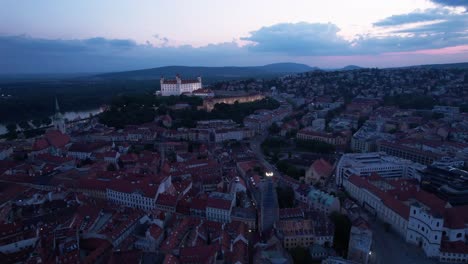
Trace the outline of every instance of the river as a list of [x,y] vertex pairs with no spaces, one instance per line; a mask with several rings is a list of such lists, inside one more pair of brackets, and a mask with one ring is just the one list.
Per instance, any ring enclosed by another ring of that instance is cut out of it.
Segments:
[[[68,120],[82,119],[83,118],[89,117],[90,114],[94,116],[95,115],[100,113],[103,112],[103,108],[99,108],[90,110],[82,111],[71,111],[63,113],[64,118]],[[0,135],[6,134],[8,132],[6,126],[6,124],[1,124],[0,122]],[[50,116],[51,118],[54,116]]]

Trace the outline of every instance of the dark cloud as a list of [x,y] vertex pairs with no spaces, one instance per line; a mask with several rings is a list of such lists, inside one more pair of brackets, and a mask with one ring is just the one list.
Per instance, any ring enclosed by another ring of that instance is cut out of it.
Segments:
[[438,4],[446,6],[459,7],[457,6],[468,8],[468,0],[430,0],[433,2],[437,4]]
[[[445,8],[434,8],[436,9],[419,10],[406,14],[396,15],[386,18],[374,23],[374,26],[390,28],[390,36],[382,38],[369,38],[358,42],[363,49],[375,47],[372,49],[380,52],[384,50],[405,51],[411,51],[415,49],[433,49],[468,44],[468,13],[455,13]],[[402,27],[400,26],[405,25],[418,22],[427,22],[416,26]]]
[[237,65],[242,64],[246,65],[274,61],[275,58],[261,58],[252,54],[247,55],[247,50],[240,47],[235,43],[229,43],[213,44],[198,48],[188,45],[177,47],[154,47],[150,43],[138,44],[131,40],[123,39],[108,39],[100,37],[80,40],[51,40],[34,38],[26,36],[0,36],[0,74],[11,73],[88,72],[101,72],[138,69],[168,65],[207,65],[218,66],[230,64]]
[[462,35],[439,33],[441,34],[434,34],[430,35],[426,34],[414,34],[411,36],[398,36],[398,35],[382,37],[373,37],[361,38],[355,42],[354,50],[358,53],[362,53],[362,51],[367,51],[368,54],[379,54],[391,52],[405,52],[429,49],[435,49],[449,47],[466,44],[466,41],[464,40]]
[[92,38],[84,40],[84,44],[88,44],[93,45],[109,48],[128,49],[137,46],[136,42],[132,40],[126,39],[108,39],[100,37],[95,37],[97,38]]
[[423,11],[419,10],[407,14],[395,15],[391,16],[387,18],[381,20],[373,24],[375,26],[395,26],[412,23],[432,21],[437,20],[443,19],[447,19],[457,15],[451,14],[449,10],[441,8],[435,8],[433,9],[428,9]]
[[[379,47],[385,47],[385,43],[393,44],[397,44],[398,49],[409,49],[413,46],[423,49],[427,48],[429,49],[446,47],[465,44],[468,44],[468,13],[453,13],[446,9],[441,8],[437,9],[430,9],[423,11],[417,11],[407,14],[399,15],[395,15],[375,23],[376,26],[385,26],[391,29],[392,37],[387,37],[382,40],[378,40],[378,42],[385,42]],[[402,28],[399,26],[416,22],[428,22],[417,26]],[[399,37],[403,34],[406,37]]]
[[[0,36],[0,73],[102,72],[139,69],[169,65],[198,65],[215,66],[238,65],[256,65],[281,61],[299,61],[309,57],[370,55],[375,56],[388,53],[440,48],[466,44],[468,38],[466,14],[447,14],[446,18],[437,20],[433,23],[402,29],[401,24],[406,24],[416,19],[392,17],[381,21],[391,33],[384,36],[361,35],[352,40],[346,39],[339,35],[340,30],[335,24],[307,23],[283,23],[260,28],[241,40],[249,41],[249,45],[241,46],[234,42],[211,44],[201,47],[187,45],[175,47],[168,44],[168,39],[157,35],[153,36],[163,44],[156,47],[148,43],[140,44],[128,39],[108,39],[100,37],[80,40],[40,39],[24,36]],[[419,20],[429,17],[419,15]]]

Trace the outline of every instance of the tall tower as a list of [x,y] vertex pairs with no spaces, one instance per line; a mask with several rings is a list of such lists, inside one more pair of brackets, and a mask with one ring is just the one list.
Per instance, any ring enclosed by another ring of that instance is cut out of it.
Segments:
[[55,98],[55,113],[53,117],[53,125],[55,129],[65,134],[66,133],[66,129],[65,122],[64,118],[60,111],[59,104],[57,98]]
[[261,191],[261,206],[260,231],[263,233],[269,231],[279,219],[279,207],[278,203],[276,190],[272,178],[273,174],[272,172],[268,172],[262,184]]

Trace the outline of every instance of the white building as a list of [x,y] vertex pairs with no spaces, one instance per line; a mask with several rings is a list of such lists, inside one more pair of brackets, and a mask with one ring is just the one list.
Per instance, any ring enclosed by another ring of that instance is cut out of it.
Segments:
[[387,224],[407,242],[420,246],[428,257],[435,258],[442,262],[465,263],[468,259],[468,246],[465,242],[465,237],[468,232],[468,205],[453,207],[433,194],[420,190],[418,185],[403,179],[394,179],[390,180],[374,175],[367,177],[361,177],[354,175],[344,180],[343,186],[350,196],[368,211]]
[[374,152],[370,153],[354,153],[344,154],[339,161],[336,170],[336,185],[343,185],[343,181],[352,175],[365,176],[369,176],[373,173],[378,173],[381,177],[388,178],[398,178],[402,177],[407,178],[412,178],[420,180],[421,176],[419,172],[425,169],[425,166],[411,161],[388,155],[383,152]]
[[233,128],[229,129],[219,129],[215,130],[215,142],[221,142],[229,140],[234,140],[238,141],[254,136],[254,132],[252,130],[245,128]]
[[106,188],[106,196],[109,201],[129,207],[134,208],[138,208],[147,211],[152,210],[156,208],[156,201],[159,194],[166,192],[170,187],[172,185],[171,176],[165,178],[158,184],[154,184],[147,181],[132,181],[130,182],[117,179],[111,181],[108,188]]
[[177,75],[175,80],[167,80],[163,78],[160,79],[161,91],[161,95],[164,96],[169,96],[173,95],[177,96],[182,94],[185,93],[190,93],[190,94],[194,91],[200,89],[202,89],[202,81],[201,77],[199,77],[195,80],[182,80],[179,75]]
[[334,196],[321,191],[316,189],[311,189],[307,197],[307,202],[310,207],[316,210],[329,214],[333,212],[338,212],[340,209],[340,202],[338,198]]
[[444,220],[442,216],[430,212],[431,209],[427,206],[421,203],[414,201],[411,205],[409,219],[407,229],[406,238],[406,242],[418,245],[422,248],[427,256],[432,257],[438,257],[440,253],[439,250],[441,244],[443,229],[443,224]]
[[206,216],[207,220],[227,223],[231,222],[231,212],[233,207],[235,203],[235,199],[234,195],[226,193],[212,192],[207,200],[206,212]]

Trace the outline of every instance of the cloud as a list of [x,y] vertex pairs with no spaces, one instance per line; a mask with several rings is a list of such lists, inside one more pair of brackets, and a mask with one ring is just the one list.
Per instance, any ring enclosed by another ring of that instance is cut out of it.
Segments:
[[[109,48],[124,49],[129,49],[134,47],[137,46],[136,42],[132,40],[126,39],[108,39],[101,37],[95,37],[97,38],[92,38],[84,40],[83,41],[84,45],[88,44],[94,46]],[[73,43],[76,44],[80,44],[78,43]]]
[[134,41],[129,39],[108,39],[100,37],[78,40],[46,39],[34,38],[21,35],[19,36],[0,36],[0,74],[12,73],[87,72],[103,72],[123,70],[129,70],[169,65],[208,65],[217,66],[233,64],[238,64],[250,65],[260,63],[268,63],[274,61],[277,57],[268,58],[249,54],[245,48],[240,47],[234,42],[228,43],[212,44],[197,48],[187,45],[177,47],[171,46],[154,46],[150,43],[138,44]]
[[[431,25],[422,25],[407,29],[396,28],[392,31],[384,36],[366,35],[358,35],[354,40],[347,40],[337,34],[340,30],[336,25],[330,24],[316,24],[303,22],[294,24],[289,23],[285,23],[262,28],[256,31],[251,32],[251,36],[241,39],[253,42],[247,48],[252,52],[275,53],[286,54],[296,56],[331,56],[354,55],[379,54],[389,52],[413,51],[421,49],[427,49],[448,47],[467,43],[468,32],[464,31],[466,24],[465,15],[461,16],[456,15],[454,19]],[[395,19],[390,23],[391,19],[388,19],[388,24],[397,24]],[[410,21],[407,18],[403,21]]]
[[367,51],[367,54],[378,54],[397,52],[407,52],[416,51],[424,49],[435,49],[449,47],[466,44],[466,35],[448,34],[434,34],[430,35],[426,34],[414,34],[411,36],[398,36],[398,35],[382,37],[364,37],[356,41],[354,48],[357,54],[366,54],[361,51]]
[[459,7],[463,7],[468,8],[468,0],[430,0],[433,2],[437,4],[439,4],[445,6]]
[[330,23],[326,24],[301,22],[299,23],[284,23],[278,24],[268,27],[263,27],[258,30],[251,32],[249,37],[244,37],[240,39],[254,43],[248,47],[252,52],[260,52],[281,53],[305,56],[328,55],[344,55],[349,53],[350,43],[337,34],[340,30],[336,25]]
[[[430,17],[418,15],[418,19],[411,19],[404,15],[390,17],[380,21],[387,31],[386,35],[358,35],[352,40],[343,38],[340,34],[340,28],[330,23],[284,23],[263,27],[242,38],[249,43],[242,46],[235,41],[196,47],[190,45],[172,46],[171,41],[158,35],[153,36],[159,42],[155,45],[149,41],[141,45],[130,39],[107,39],[102,37],[66,40],[62,39],[43,39],[24,36],[0,36],[0,73],[50,73],[73,72],[102,72],[130,70],[170,65],[204,66],[257,65],[282,61],[295,61],[315,65],[316,58],[325,61],[324,57],[353,57],[357,60],[362,56],[378,58],[389,53],[413,52],[424,49],[438,49],[466,45],[468,38],[466,14],[447,14],[430,10],[429,14],[435,15],[445,14],[446,18],[436,20],[410,27],[400,27],[412,21],[419,21]],[[458,59],[468,59],[466,51]],[[359,64],[358,60],[353,64]]]
[[375,26],[395,26],[407,24],[412,23],[424,22],[437,20],[444,19],[448,19],[454,15],[448,9],[438,8],[432,8],[434,9],[419,10],[406,14],[394,15],[381,20],[373,24]]
[[407,14],[395,15],[385,18],[373,24],[377,27],[385,27],[389,32],[387,36],[382,38],[370,38],[359,42],[363,49],[368,48],[375,47],[374,50],[387,50],[390,52],[409,51],[425,49],[433,49],[457,46],[458,45],[466,45],[468,42],[468,13],[456,13],[451,10],[444,8],[433,8],[435,9],[417,10]]

